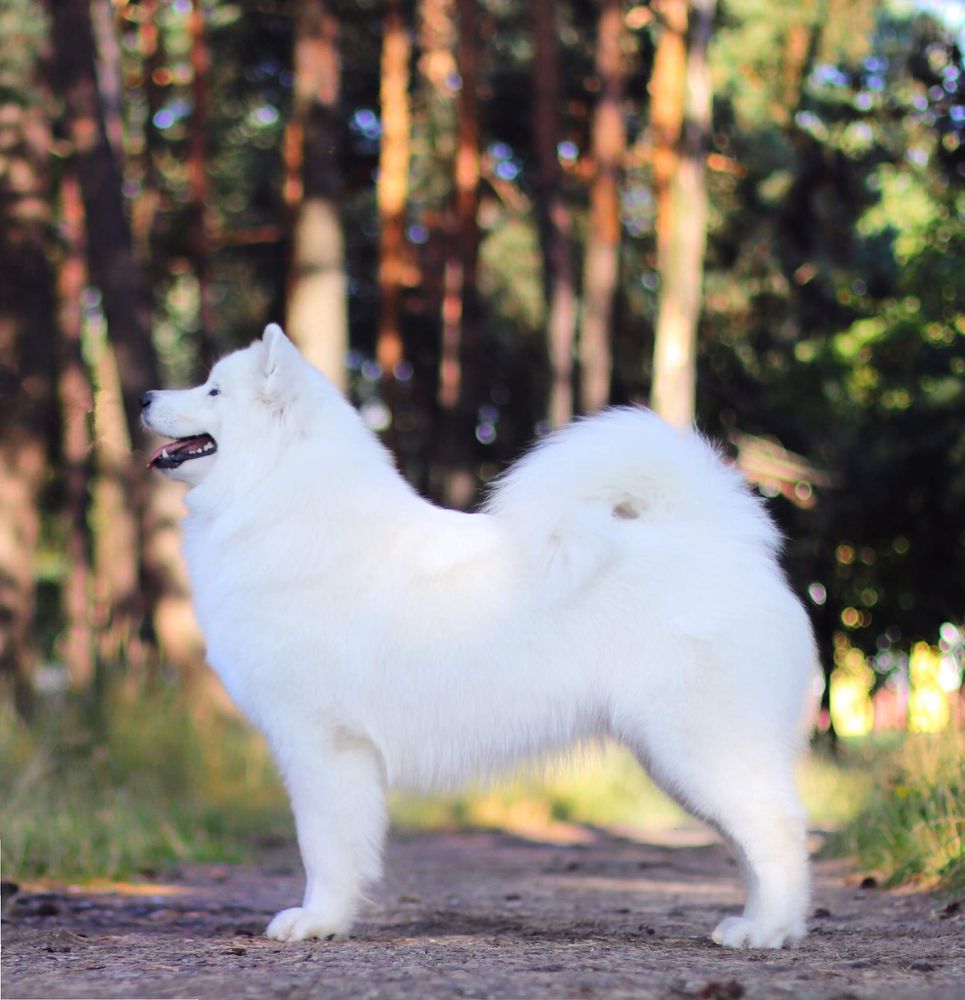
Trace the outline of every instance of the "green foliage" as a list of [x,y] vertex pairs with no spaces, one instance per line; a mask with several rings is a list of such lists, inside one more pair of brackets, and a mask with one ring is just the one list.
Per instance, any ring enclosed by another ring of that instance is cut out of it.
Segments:
[[[481,264],[480,290],[491,303],[491,323],[505,332],[504,336],[536,338],[541,334],[545,321],[545,306],[542,291],[539,248],[535,222],[530,218],[510,218],[499,220],[485,237],[480,250]],[[511,261],[514,270],[510,272],[501,265],[505,261]]]
[[909,737],[903,745],[877,762],[878,780],[863,807],[831,845],[838,851],[854,855],[862,867],[883,877],[888,885],[911,883],[965,889],[965,731],[960,729],[933,736]]
[[34,86],[24,86],[25,81],[35,81],[37,57],[44,43],[47,21],[44,7],[33,0],[6,0],[0,8],[0,36],[5,40],[0,50],[0,105],[9,103],[20,106],[28,106],[38,103],[41,95]]
[[245,858],[256,842],[292,836],[286,800],[264,746],[240,720],[218,716],[195,721],[180,699],[168,692],[112,687],[100,705],[72,703],[45,714],[41,723],[30,729],[5,708],[0,719],[0,826],[5,877],[118,878],[188,860],[234,860]]
[[825,663],[830,665],[833,634],[843,629],[867,654],[887,645],[934,638],[942,620],[959,621],[965,538],[959,518],[965,499],[965,394],[962,387],[962,273],[965,251],[961,188],[965,81],[961,50],[949,26],[909,4],[835,3],[836,17],[817,15],[827,4],[774,5],[759,0],[731,0],[724,7],[714,53],[717,90],[715,148],[735,161],[732,168],[710,176],[717,213],[710,234],[699,406],[704,427],[725,436],[731,427],[776,437],[832,474],[834,487],[818,491],[816,508],[803,511],[778,498],[773,505],[791,540],[787,561],[799,590],[823,595],[812,609]]

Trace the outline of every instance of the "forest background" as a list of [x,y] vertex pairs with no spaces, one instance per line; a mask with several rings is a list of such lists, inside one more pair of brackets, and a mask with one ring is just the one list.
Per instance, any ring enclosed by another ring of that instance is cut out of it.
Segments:
[[185,690],[196,705],[212,698],[178,547],[179,488],[145,471],[138,399],[147,388],[192,384],[216,356],[250,342],[268,321],[281,321],[303,351],[348,393],[423,494],[462,508],[538,434],[607,404],[644,403],[719,440],[765,497],[789,540],[784,565],[811,612],[825,665],[864,690],[907,691],[915,650],[952,705],[961,683],[965,564],[965,284],[963,4],[901,0],[659,0],[641,4],[611,0],[252,0],[4,0],[0,15],[0,683],[5,746],[54,719],[62,735],[66,702],[109,724],[115,690]]

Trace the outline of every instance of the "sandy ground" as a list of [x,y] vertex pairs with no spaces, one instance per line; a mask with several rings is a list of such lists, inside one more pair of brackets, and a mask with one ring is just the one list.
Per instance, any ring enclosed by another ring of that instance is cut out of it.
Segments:
[[168,874],[167,882],[98,892],[83,888],[15,895],[2,926],[2,998],[404,998],[755,998],[965,998],[965,906],[936,896],[863,887],[840,862],[817,862],[811,935],[794,950],[729,952],[712,945],[708,933],[721,916],[739,909],[740,894],[735,866],[723,846],[690,829],[665,838],[664,843],[639,843],[600,833],[573,847],[534,842],[496,833],[462,833],[395,839],[388,850],[387,873],[349,940],[282,945],[260,936],[271,914],[298,901],[302,876],[294,853],[267,855],[260,866],[193,866]]

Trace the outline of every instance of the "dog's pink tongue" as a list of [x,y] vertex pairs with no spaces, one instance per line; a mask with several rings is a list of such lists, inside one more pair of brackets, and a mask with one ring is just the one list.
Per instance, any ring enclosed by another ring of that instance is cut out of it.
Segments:
[[152,454],[147,464],[148,468],[152,467],[164,454],[169,455],[176,452],[198,446],[202,444],[205,436],[198,436],[175,440],[166,443],[157,448]]

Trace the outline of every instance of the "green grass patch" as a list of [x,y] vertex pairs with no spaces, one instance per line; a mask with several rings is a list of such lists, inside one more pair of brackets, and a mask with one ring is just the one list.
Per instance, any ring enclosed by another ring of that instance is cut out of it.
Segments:
[[60,879],[117,878],[158,870],[182,860],[243,860],[259,841],[293,837],[286,797],[263,744],[241,720],[211,713],[202,720],[187,711],[181,699],[171,691],[131,692],[117,686],[97,712],[86,702],[69,702],[49,711],[30,728],[0,708],[0,844],[5,878],[55,877]]
[[950,729],[938,735],[908,735],[899,747],[879,751],[872,766],[875,781],[860,810],[832,842],[831,850],[854,856],[859,866],[878,875],[888,885],[915,884],[965,890],[965,729]]

